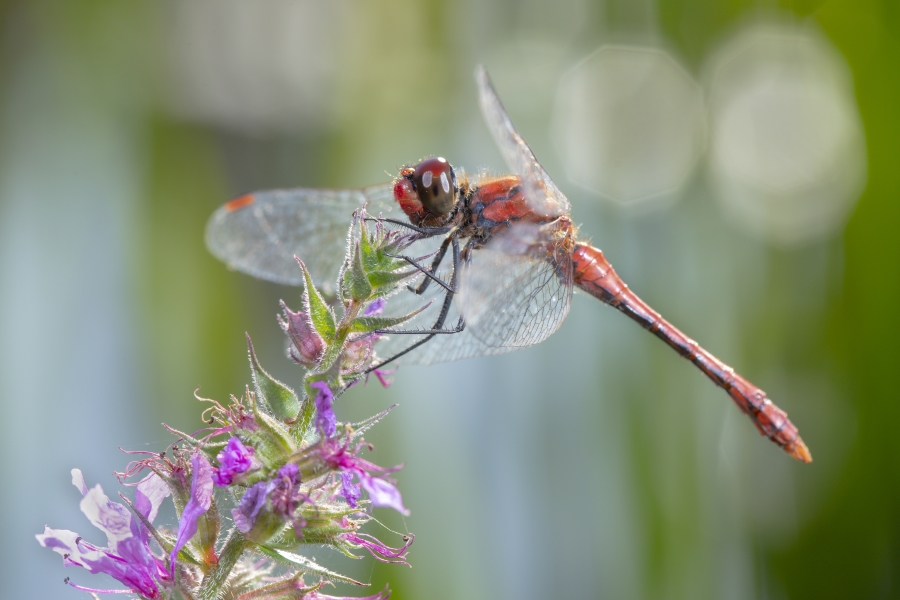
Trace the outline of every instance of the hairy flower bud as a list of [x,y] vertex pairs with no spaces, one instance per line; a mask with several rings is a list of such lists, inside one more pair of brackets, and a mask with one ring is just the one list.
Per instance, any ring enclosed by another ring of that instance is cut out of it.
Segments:
[[290,357],[296,362],[307,367],[314,367],[322,357],[326,346],[324,339],[316,330],[308,313],[302,311],[292,312],[282,300],[281,305],[283,316],[279,315],[278,320],[281,327],[291,340],[289,351]]

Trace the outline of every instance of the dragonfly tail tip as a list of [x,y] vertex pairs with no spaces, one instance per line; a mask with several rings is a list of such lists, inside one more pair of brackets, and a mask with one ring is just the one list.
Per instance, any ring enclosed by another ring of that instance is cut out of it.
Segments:
[[805,463],[812,463],[812,458],[811,453],[805,444],[801,439],[797,438],[793,444],[788,448],[785,449],[795,458]]

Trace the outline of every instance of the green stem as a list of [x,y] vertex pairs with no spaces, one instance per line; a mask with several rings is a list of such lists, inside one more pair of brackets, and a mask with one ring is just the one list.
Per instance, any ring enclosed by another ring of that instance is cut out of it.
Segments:
[[226,581],[228,576],[249,543],[237,531],[233,530],[220,554],[218,564],[204,576],[198,595],[199,600],[215,600],[218,596],[220,590]]

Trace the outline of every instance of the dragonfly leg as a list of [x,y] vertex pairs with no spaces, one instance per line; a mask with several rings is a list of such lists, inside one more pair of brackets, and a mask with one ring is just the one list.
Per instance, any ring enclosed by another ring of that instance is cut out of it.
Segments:
[[[453,298],[454,292],[446,291],[441,311],[432,328],[431,333],[414,331],[409,333],[427,333],[426,337],[417,341],[398,353],[374,366],[369,367],[365,372],[365,375],[388,364],[414,350],[427,342],[439,333],[461,333],[465,328],[465,319],[461,316],[455,328],[451,329],[443,329]],[[460,249],[457,235],[451,235],[450,238],[453,249],[453,270],[450,285],[451,289],[456,289],[458,284],[460,257]],[[401,331],[392,331],[392,333],[406,333]]]
[[[435,276],[437,270],[444,258],[452,237],[448,236],[441,245],[432,262],[431,267],[427,271],[421,268],[418,264],[412,263],[422,271],[426,276],[418,287],[407,286],[408,290],[418,295],[422,295],[427,289],[430,282],[433,279],[447,291],[456,292],[455,288],[452,289],[440,279]],[[405,259],[409,261],[407,257],[399,257]]]
[[[429,337],[416,343],[420,345],[435,335],[461,333],[465,327],[465,322],[462,315],[455,327],[446,330],[443,326],[449,311],[452,300],[457,288],[458,268],[460,261],[460,250],[457,236],[453,235],[447,238],[452,242],[454,262],[450,286],[445,285],[441,280],[426,273],[441,285],[446,290],[441,311],[435,323],[431,329],[405,330],[385,329],[376,331],[373,333],[388,334],[429,335]],[[442,249],[446,249],[442,243]],[[443,252],[439,252],[442,258]]]
[[410,329],[412,330],[382,329],[376,330],[372,333],[385,334],[427,335],[452,334],[463,332],[465,325],[464,319],[461,316],[457,324],[457,325],[452,328]]
[[455,293],[456,289],[451,287],[446,283],[435,275],[437,269],[445,254],[450,242],[449,236],[441,246],[433,261],[430,268],[426,268],[422,266],[414,259],[408,256],[387,254],[387,256],[404,260],[421,272],[425,277],[422,283],[417,287],[407,286],[408,290],[420,296],[427,289],[428,285],[432,280],[449,292]]
[[385,222],[409,229],[424,236],[429,237],[446,234],[453,230],[453,226],[437,227],[419,227],[406,222],[390,218],[377,218],[371,217],[366,219],[367,221],[381,222]]

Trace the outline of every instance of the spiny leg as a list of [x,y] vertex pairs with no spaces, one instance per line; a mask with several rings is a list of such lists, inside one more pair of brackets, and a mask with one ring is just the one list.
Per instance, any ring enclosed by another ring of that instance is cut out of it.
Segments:
[[[436,277],[437,270],[444,258],[447,250],[451,241],[452,236],[448,236],[442,243],[439,249],[435,255],[430,268],[427,272],[421,269],[426,276],[418,287],[407,286],[408,290],[418,295],[422,295],[426,290],[432,278],[447,291],[456,292],[456,289],[450,289],[443,281]],[[406,257],[399,257],[404,259],[418,267],[418,265],[414,263]]]
[[[444,330],[443,326],[449,311],[454,294],[455,293],[447,290],[441,311],[431,330],[440,330],[429,334],[422,339],[414,343],[405,349],[380,363],[367,369],[365,372],[367,374],[386,365],[412,351],[430,340],[438,333],[459,333],[463,331],[465,327],[465,320],[461,315],[456,328],[449,330]],[[455,290],[458,285],[460,258],[460,250],[457,236],[455,234],[450,237],[453,250],[453,270],[451,278],[450,287]]]
[[[381,222],[385,222],[409,229],[421,235],[423,239],[446,234],[452,232],[454,228],[453,226],[435,227],[419,227],[406,222],[390,218],[378,217],[380,218],[366,218],[370,221]],[[437,283],[449,291],[448,286],[443,282],[437,278],[432,276],[412,258],[400,255],[400,256],[389,255],[405,260],[427,276],[423,282],[415,292],[420,295],[426,290],[430,279],[434,279]],[[435,273],[446,252],[448,242],[451,236],[449,236],[442,244],[433,262],[431,269],[431,274]]]
[[455,293],[456,291],[435,275],[436,271],[443,259],[452,237],[448,236],[441,245],[433,260],[430,268],[426,268],[420,265],[417,260],[405,255],[399,255],[387,254],[387,256],[404,260],[421,272],[425,277],[422,283],[416,288],[407,285],[408,290],[420,296],[427,288],[429,283],[433,280],[447,291]]
[[452,242],[454,250],[454,258],[453,273],[451,277],[451,283],[449,287],[437,278],[434,278],[445,290],[444,300],[440,314],[435,324],[431,329],[406,330],[383,329],[381,330],[376,330],[372,333],[389,334],[422,335],[427,334],[430,336],[425,340],[420,340],[417,344],[423,343],[435,335],[442,334],[450,334],[462,332],[466,324],[461,316],[455,327],[450,329],[444,329],[443,324],[447,317],[452,300],[457,288],[458,274],[458,266],[460,263],[460,252],[457,235],[452,235],[447,237]]
[[448,233],[453,230],[453,226],[437,227],[419,227],[406,222],[390,218],[374,218],[370,217],[365,220],[376,222],[385,222],[409,229],[426,237],[431,237]]

